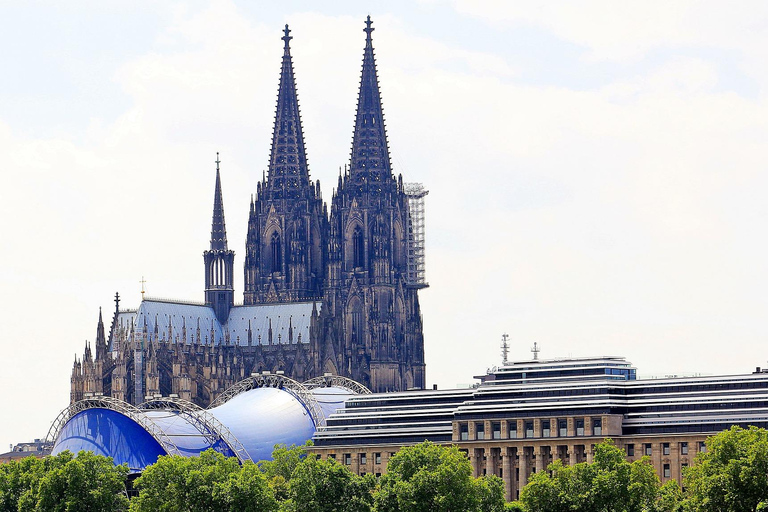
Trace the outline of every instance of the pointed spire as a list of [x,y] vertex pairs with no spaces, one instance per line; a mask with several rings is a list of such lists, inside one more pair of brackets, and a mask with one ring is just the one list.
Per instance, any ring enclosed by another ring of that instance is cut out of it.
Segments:
[[274,198],[300,197],[303,189],[310,184],[309,175],[295,81],[289,43],[292,38],[287,23],[283,35],[284,49],[277,102],[267,185]]
[[211,236],[210,247],[210,251],[219,250],[227,251],[227,246],[226,231],[221,188],[220,174],[219,163],[220,165],[219,154],[217,151],[216,168],[216,177]]
[[369,185],[377,183],[383,183],[391,177],[391,168],[386,135],[383,112],[371,35],[374,29],[369,15],[364,30],[366,37],[354,133],[350,169],[350,178],[355,185]]

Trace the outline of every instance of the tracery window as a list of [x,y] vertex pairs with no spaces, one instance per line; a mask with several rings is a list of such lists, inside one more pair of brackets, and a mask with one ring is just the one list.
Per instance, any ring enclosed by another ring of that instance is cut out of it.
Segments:
[[280,237],[277,232],[274,232],[271,237],[271,243],[270,241],[271,251],[271,272],[280,272],[281,268],[281,250]]

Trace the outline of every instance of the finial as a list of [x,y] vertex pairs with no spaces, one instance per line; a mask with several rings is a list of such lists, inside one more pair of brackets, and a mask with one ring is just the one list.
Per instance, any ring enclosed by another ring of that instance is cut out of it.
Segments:
[[370,15],[368,15],[365,24],[366,22],[366,28],[362,30],[367,33],[367,41],[371,41],[371,34],[375,29],[371,27],[372,23]]
[[217,157],[215,162],[216,164],[216,168],[217,172],[219,171],[219,167],[220,161],[219,156],[219,152],[216,153]]
[[536,341],[534,344],[532,348],[531,347],[531,352],[532,352],[534,356],[533,360],[538,360],[538,355],[540,351],[540,349]]
[[141,284],[141,288],[142,302],[144,299],[145,291],[145,287],[146,281],[144,278],[144,276],[142,276],[142,278],[140,282]]
[[289,47],[289,42],[292,38],[293,37],[289,35],[290,31],[288,24],[286,24],[284,29],[284,33],[285,35],[281,38],[285,43],[285,48],[288,49]]

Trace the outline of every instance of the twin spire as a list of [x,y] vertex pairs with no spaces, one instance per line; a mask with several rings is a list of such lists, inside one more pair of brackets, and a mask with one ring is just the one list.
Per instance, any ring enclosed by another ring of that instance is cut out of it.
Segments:
[[362,71],[358,99],[350,166],[350,178],[355,185],[362,185],[365,190],[387,181],[391,176],[391,168],[382,106],[371,34],[374,29],[369,15],[366,21],[366,26],[363,30],[366,34],[366,43],[364,51]]
[[[302,192],[312,185],[310,180],[290,47],[290,29],[286,23],[283,36],[284,46],[267,183],[267,193],[273,199],[284,199],[305,197]],[[364,30],[366,37],[352,147],[349,178],[353,184],[367,190],[375,190],[376,185],[385,183],[392,175],[380,92],[372,40],[372,21],[368,15]],[[227,250],[227,244],[219,168],[220,160],[217,152],[216,167],[216,179],[211,237],[211,250]]]
[[286,23],[283,36],[284,48],[270,158],[267,188],[273,199],[294,198],[302,197],[302,191],[311,185],[308,168],[292,61],[289,44],[292,37]]

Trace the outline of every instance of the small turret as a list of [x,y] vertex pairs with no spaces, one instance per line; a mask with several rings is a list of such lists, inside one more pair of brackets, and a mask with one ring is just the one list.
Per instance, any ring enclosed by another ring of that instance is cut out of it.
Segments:
[[230,309],[234,303],[233,271],[234,251],[228,250],[227,243],[219,165],[219,153],[217,153],[215,191],[211,233],[210,250],[204,252],[205,272],[205,302],[213,308],[220,323],[226,323]]

